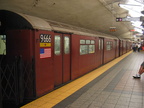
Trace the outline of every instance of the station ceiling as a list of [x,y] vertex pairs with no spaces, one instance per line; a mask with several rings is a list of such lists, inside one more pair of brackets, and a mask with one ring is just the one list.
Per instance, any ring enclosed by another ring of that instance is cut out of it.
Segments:
[[[118,6],[119,3],[127,0],[0,0],[0,10],[7,10],[16,12],[23,13],[30,15],[48,19],[49,20],[60,22],[88,29],[116,36],[116,37],[123,38],[131,39],[133,33],[129,31],[133,29],[133,27],[130,22],[116,22],[116,17],[125,17],[128,15],[128,11],[127,11],[123,9]],[[114,32],[110,32],[110,27],[116,27],[116,31]]]

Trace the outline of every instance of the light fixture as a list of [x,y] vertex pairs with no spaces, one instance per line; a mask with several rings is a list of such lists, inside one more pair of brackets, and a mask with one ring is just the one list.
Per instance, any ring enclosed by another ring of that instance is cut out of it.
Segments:
[[140,9],[141,10],[142,10],[142,6],[141,5],[127,4],[123,4],[119,3],[118,5],[122,8],[128,10],[131,16],[142,16]]
[[[141,2],[137,0],[128,0],[127,3],[128,4],[123,4],[119,3],[119,6],[124,9],[126,9],[129,13],[129,14],[132,18],[137,17],[141,18],[139,17],[143,16],[144,12],[144,11],[142,11],[144,7],[144,3]],[[142,27],[140,20],[136,20],[138,21],[131,21],[133,26],[135,27],[135,31],[141,33],[142,33],[143,28]]]

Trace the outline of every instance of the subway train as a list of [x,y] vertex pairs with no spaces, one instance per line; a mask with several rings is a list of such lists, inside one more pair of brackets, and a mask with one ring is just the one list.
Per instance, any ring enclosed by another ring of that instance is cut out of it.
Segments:
[[15,12],[10,11],[6,10],[0,10],[0,28],[1,46],[3,46],[1,49],[0,61],[1,65],[1,78],[2,96],[4,101],[9,101],[14,102],[18,104],[35,99],[65,84],[82,76],[95,69],[128,52],[131,51],[131,46],[132,42],[127,40],[118,38],[119,37],[109,35],[95,31],[90,30],[78,27],[37,17]]

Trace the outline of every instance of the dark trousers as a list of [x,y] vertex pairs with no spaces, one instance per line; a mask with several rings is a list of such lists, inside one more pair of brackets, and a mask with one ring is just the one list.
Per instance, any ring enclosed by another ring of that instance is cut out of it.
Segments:
[[133,49],[133,52],[136,52],[136,47],[131,48]]
[[138,48],[138,52],[140,52],[140,48]]

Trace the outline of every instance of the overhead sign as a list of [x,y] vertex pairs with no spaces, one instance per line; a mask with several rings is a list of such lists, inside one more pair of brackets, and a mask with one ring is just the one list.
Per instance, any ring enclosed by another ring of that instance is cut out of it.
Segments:
[[136,21],[140,21],[140,17],[132,17],[128,18],[126,17],[122,18],[118,17],[120,18],[116,18],[116,22],[123,22]]
[[116,27],[110,27],[109,30],[111,32],[116,32]]

